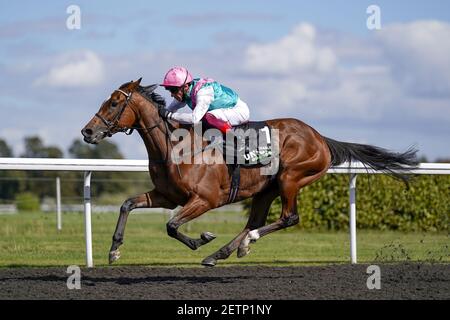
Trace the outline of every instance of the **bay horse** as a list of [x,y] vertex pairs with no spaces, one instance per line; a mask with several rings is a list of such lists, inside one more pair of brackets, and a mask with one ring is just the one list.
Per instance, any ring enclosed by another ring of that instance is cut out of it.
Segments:
[[[165,100],[154,91],[158,85],[144,87],[140,85],[141,79],[126,83],[116,89],[102,105],[95,115],[81,131],[85,142],[95,144],[104,138],[119,132],[126,132],[136,129],[143,140],[148,153],[149,163],[149,173],[155,189],[128,199],[122,204],[109,255],[109,264],[120,258],[119,246],[123,244],[125,227],[130,211],[137,208],[164,208],[171,209],[182,206],[178,214],[169,220],[166,225],[168,235],[180,241],[193,250],[212,241],[216,236],[209,232],[203,232],[199,238],[192,238],[178,231],[179,227],[210,210],[227,204],[230,188],[230,174],[226,163],[202,164],[187,163],[175,164],[170,158],[170,153],[174,146],[170,138],[171,131],[183,126],[178,123],[166,120],[160,117],[158,110],[165,107]],[[275,231],[295,225],[300,221],[297,209],[297,197],[299,190],[322,177],[330,167],[348,161],[359,161],[369,167],[406,181],[407,176],[394,171],[399,169],[406,170],[413,168],[417,165],[416,154],[417,150],[410,149],[403,153],[396,153],[375,146],[335,141],[320,135],[316,130],[299,120],[290,118],[266,120],[271,128],[279,130],[279,170],[273,175],[261,175],[258,168],[242,168],[239,189],[234,202],[253,197],[248,221],[243,229],[234,239],[202,261],[203,266],[215,266],[218,259],[227,259],[236,249],[238,257],[242,257],[249,253],[250,243]],[[266,225],[267,216],[272,202],[280,195],[282,208],[279,220]],[[195,134],[190,128],[189,135]]]

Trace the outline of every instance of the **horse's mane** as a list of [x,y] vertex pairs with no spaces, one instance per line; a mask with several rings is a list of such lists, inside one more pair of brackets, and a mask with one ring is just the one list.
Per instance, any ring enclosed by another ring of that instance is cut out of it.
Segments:
[[[155,105],[158,109],[163,108],[166,106],[166,102],[164,98],[160,95],[154,91],[158,86],[158,84],[151,84],[153,85],[145,86],[138,86],[137,91],[140,94],[145,98]],[[131,82],[128,82],[121,85],[120,88],[126,87]]]
[[[151,84],[153,85],[143,86],[139,85],[136,90],[136,91],[156,107],[158,110],[166,107],[166,102],[164,98],[159,93],[154,92],[159,85],[157,84]],[[170,130],[177,129],[181,127],[186,129],[193,133],[193,126],[185,124],[169,122],[170,121],[165,121],[169,126]],[[119,88],[122,89],[128,86],[131,82],[123,83]]]
[[138,86],[137,90],[142,96],[151,102],[155,104],[158,109],[166,106],[166,102],[164,98],[160,95],[154,91],[158,86],[158,84],[152,84],[154,85],[144,86]]

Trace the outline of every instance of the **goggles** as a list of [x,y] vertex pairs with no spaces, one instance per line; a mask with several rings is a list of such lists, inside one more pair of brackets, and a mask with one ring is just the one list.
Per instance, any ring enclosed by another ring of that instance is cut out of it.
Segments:
[[170,93],[175,94],[182,88],[180,87],[168,86],[164,88],[170,92]]

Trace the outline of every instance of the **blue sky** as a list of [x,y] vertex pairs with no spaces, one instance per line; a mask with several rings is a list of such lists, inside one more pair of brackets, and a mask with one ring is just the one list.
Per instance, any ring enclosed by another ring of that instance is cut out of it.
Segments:
[[[227,1],[175,1],[135,1],[28,1],[6,2],[0,14],[0,110],[10,116],[0,129],[0,136],[13,146],[16,155],[22,151],[23,136],[39,134],[46,144],[54,144],[65,150],[80,135],[79,131],[97,110],[101,102],[121,83],[143,76],[146,84],[159,82],[168,68],[173,65],[185,65],[197,76],[209,76],[235,89],[250,106],[252,119],[259,120],[269,118],[294,117],[305,121],[324,135],[335,139],[372,144],[400,151],[414,144],[431,160],[450,156],[450,1]],[[128,137],[116,135],[112,138],[128,158],[143,159],[147,156],[137,136]],[[381,30],[368,30],[366,8],[373,3],[381,8]],[[68,5],[78,5],[81,10],[81,30],[66,29]]]

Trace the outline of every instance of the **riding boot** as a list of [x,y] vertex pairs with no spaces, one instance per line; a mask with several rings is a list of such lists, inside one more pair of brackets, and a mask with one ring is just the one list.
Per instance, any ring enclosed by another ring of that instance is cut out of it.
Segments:
[[211,126],[218,129],[225,135],[227,131],[231,129],[232,127],[230,123],[226,121],[220,119],[216,117],[212,114],[210,113],[206,113],[204,117],[207,123]]

